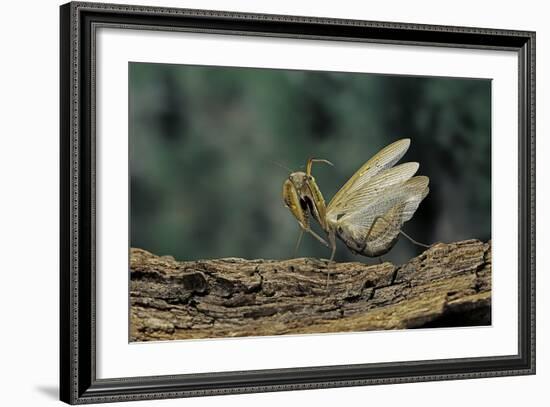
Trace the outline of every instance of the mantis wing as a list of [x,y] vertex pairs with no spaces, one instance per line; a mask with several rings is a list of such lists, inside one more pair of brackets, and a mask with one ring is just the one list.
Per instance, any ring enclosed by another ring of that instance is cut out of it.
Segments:
[[410,220],[421,202],[429,192],[428,184],[430,179],[425,176],[416,176],[403,183],[394,185],[389,187],[366,205],[353,208],[349,208],[349,212],[344,215],[339,219],[338,223],[344,223],[351,224],[358,227],[366,227],[370,228],[376,217],[382,216],[397,204],[405,203],[400,213],[400,222],[395,225],[399,227],[405,222]]
[[377,201],[382,197],[388,197],[388,191],[392,191],[393,188],[401,185],[411,178],[415,174],[419,167],[418,163],[412,162],[408,162],[380,172],[369,180],[358,187],[353,189],[341,202],[338,207],[330,206],[327,211],[327,217],[328,221],[334,223],[341,217],[371,207],[372,203]]
[[411,143],[411,139],[401,139],[385,147],[359,168],[355,173],[333,197],[328,206],[336,208],[344,201],[348,195],[366,183],[372,177],[382,171],[393,166],[396,162],[400,160],[407,151]]
[[428,177],[422,176],[416,176],[403,183],[394,184],[386,188],[374,198],[363,206],[348,207],[349,212],[343,215],[336,223],[336,230],[340,238],[345,242],[347,246],[358,252],[361,252],[369,256],[378,256],[388,251],[396,241],[403,223],[410,220],[421,202],[427,195],[429,191],[428,185],[429,181]]
[[335,213],[340,212],[345,203],[348,201],[349,197],[353,195],[360,189],[373,177],[380,172],[392,167],[405,153],[408,149],[410,145],[410,139],[402,139],[391,144],[381,150],[364,164],[342,187],[334,196],[327,207],[327,213],[331,212]]

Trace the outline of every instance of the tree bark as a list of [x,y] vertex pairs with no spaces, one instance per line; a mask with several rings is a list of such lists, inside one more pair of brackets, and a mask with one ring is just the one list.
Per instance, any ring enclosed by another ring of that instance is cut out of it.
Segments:
[[159,257],[141,249],[131,248],[130,295],[131,341],[141,341],[337,332],[455,326],[489,325],[491,321],[491,244],[476,240],[469,240],[448,244],[436,244],[402,266],[396,266],[388,262],[370,266],[359,262],[327,264],[324,260],[301,258],[286,260],[249,260],[233,258],[179,262],[168,256]]

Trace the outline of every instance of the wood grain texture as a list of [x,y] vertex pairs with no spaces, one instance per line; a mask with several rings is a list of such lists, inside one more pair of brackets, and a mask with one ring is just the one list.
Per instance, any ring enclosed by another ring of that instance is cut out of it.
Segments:
[[[476,240],[469,240],[448,244],[438,243],[400,267],[387,262],[370,266],[359,262],[327,264],[324,260],[301,258],[281,261],[232,258],[179,262],[168,256],[159,257],[141,249],[131,248],[130,295],[131,341],[140,341],[336,332],[454,326],[489,325],[491,321],[491,242],[485,243]],[[327,290],[327,272],[330,272],[330,283]]]

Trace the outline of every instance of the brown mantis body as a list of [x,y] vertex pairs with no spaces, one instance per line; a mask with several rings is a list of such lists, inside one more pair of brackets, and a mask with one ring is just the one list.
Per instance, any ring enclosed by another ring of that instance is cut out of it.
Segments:
[[[330,262],[334,259],[336,248],[336,237],[340,238],[352,252],[370,257],[376,257],[386,253],[395,245],[400,233],[416,244],[426,246],[413,240],[401,230],[402,225],[411,218],[422,200],[427,196],[429,179],[424,176],[414,176],[419,165],[413,162],[393,166],[405,154],[410,144],[410,139],[401,139],[384,148],[363,165],[343,186],[327,205],[312,173],[313,162],[323,162],[332,165],[329,161],[321,159],[308,159],[305,172],[300,171],[291,173],[283,186],[283,197],[285,204],[298,221],[301,231],[298,246],[304,232],[311,234],[320,242],[331,249]],[[310,217],[316,220],[327,235],[328,242],[310,228]]]

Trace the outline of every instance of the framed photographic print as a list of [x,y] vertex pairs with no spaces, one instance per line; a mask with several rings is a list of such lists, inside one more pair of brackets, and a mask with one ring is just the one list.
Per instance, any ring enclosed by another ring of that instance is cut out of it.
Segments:
[[71,404],[531,374],[535,371],[535,33],[504,30],[87,3],[61,5],[61,400]]

